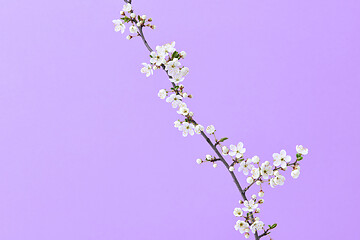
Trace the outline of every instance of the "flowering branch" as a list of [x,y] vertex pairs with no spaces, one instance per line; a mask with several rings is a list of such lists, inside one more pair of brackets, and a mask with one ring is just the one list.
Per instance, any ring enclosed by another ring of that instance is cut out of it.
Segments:
[[[175,42],[161,46],[157,46],[155,51],[151,48],[146,39],[143,32],[144,26],[155,30],[155,26],[151,24],[152,20],[145,15],[136,15],[132,9],[131,0],[124,0],[125,4],[122,11],[120,12],[121,18],[113,20],[116,32],[124,33],[126,27],[123,23],[131,23],[129,30],[133,35],[126,36],[128,40],[139,36],[150,53],[150,64],[144,62],[141,72],[148,76],[153,75],[153,70],[162,69],[166,72],[172,86],[169,90],[161,89],[158,94],[160,98],[171,104],[173,108],[178,108],[177,113],[184,117],[183,121],[178,120],[174,122],[174,126],[179,129],[184,137],[191,135],[198,134],[202,136],[214,151],[217,157],[207,154],[204,160],[199,158],[195,161],[199,164],[206,162],[211,162],[214,168],[218,167],[216,161],[220,161],[226,167],[243,199],[238,202],[244,206],[243,208],[235,208],[233,213],[237,217],[241,217],[245,220],[238,220],[234,228],[240,232],[245,234],[245,238],[250,238],[250,229],[257,240],[269,234],[271,229],[275,228],[278,224],[268,225],[270,228],[264,229],[264,223],[254,215],[260,212],[258,205],[264,203],[264,199],[258,199],[254,193],[249,201],[245,193],[255,184],[260,186],[259,197],[264,197],[264,192],[261,184],[266,183],[273,187],[284,184],[285,178],[279,171],[286,171],[288,167],[292,167],[291,177],[298,178],[300,171],[300,166],[298,162],[302,160],[304,155],[308,155],[308,150],[301,145],[296,146],[297,153],[295,162],[291,163],[291,157],[287,155],[285,150],[273,154],[273,167],[268,160],[261,164],[258,155],[251,158],[245,158],[243,154],[247,151],[242,142],[240,142],[236,145],[230,145],[230,149],[221,144],[229,138],[225,138],[217,139],[215,135],[216,129],[212,124],[206,128],[206,134],[204,127],[196,122],[194,118],[194,113],[190,111],[184,100],[188,98],[192,98],[192,95],[185,92],[184,87],[181,83],[189,72],[188,67],[181,67],[180,60],[186,57],[185,51],[177,52],[175,48]],[[240,184],[234,172],[236,163],[240,165],[238,171],[246,175],[251,174],[246,180],[249,185],[243,189]],[[224,156],[231,156],[232,163],[230,164],[226,161]],[[207,134],[214,137],[214,142],[209,138]],[[257,233],[263,231],[261,235]],[[220,146],[221,150],[216,147]]]

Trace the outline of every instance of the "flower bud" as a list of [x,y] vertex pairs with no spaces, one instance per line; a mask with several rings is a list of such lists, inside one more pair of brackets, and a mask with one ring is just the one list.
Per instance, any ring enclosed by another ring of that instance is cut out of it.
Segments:
[[194,113],[193,112],[189,112],[189,116],[192,117],[193,117]]
[[257,197],[254,193],[252,196],[252,200],[253,198],[255,200]]
[[223,146],[222,148],[222,152],[225,156],[226,155],[229,153],[229,149],[225,146]]
[[152,18],[149,18],[148,21],[151,22],[152,22]]
[[188,94],[187,93],[183,93],[183,98],[187,98],[188,96]]
[[291,176],[295,179],[297,179],[299,177],[300,173],[301,172],[297,169],[296,169],[291,172]]
[[233,172],[234,171],[234,167],[232,166],[230,166],[229,169],[229,171]]
[[197,164],[201,164],[202,163],[202,159],[198,158],[196,161]]
[[255,156],[252,158],[252,162],[256,164],[259,163],[260,160],[258,156]]
[[215,162],[213,165],[213,168],[216,168],[217,166],[217,164]]
[[245,202],[243,200],[239,200],[239,203],[242,204]]
[[154,30],[156,29],[156,26],[155,25],[151,25],[150,28]]
[[255,221],[259,221],[261,219],[259,217],[255,217]]
[[255,213],[260,213],[260,208],[256,208]]
[[263,197],[264,195],[264,194],[263,190],[260,190],[260,192],[258,194],[259,197]]
[[137,22],[136,26],[137,25],[139,28],[142,24],[142,23],[141,21]]
[[258,203],[260,204],[264,203],[264,199],[259,199]]
[[129,35],[125,38],[128,40],[129,40],[133,37],[130,35]]
[[187,54],[186,53],[185,51],[181,51],[180,54],[182,58],[185,58]]
[[252,182],[253,184],[254,179],[252,177],[248,177],[247,179],[247,183],[251,184]]
[[267,166],[271,164],[270,163],[269,161],[265,161],[265,163],[263,163]]
[[247,231],[244,236],[246,237],[244,238],[249,238],[250,236],[250,235]]
[[125,15],[125,12],[124,11],[120,11],[120,15]]
[[212,156],[208,154],[206,156],[206,160],[210,161],[212,158]]
[[146,15],[142,15],[141,18],[142,19],[144,20],[148,17]]
[[259,187],[261,185],[261,181],[257,180],[259,181],[256,181],[256,183]]
[[135,13],[131,13],[130,16],[132,18],[136,18],[136,14]]

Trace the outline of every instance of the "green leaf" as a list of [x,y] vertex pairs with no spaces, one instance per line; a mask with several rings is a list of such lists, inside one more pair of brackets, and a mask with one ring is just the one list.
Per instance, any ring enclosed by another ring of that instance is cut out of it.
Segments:
[[223,138],[222,138],[217,142],[223,142],[229,138],[225,137]]
[[274,224],[269,228],[272,229],[276,228],[277,224],[276,223]]
[[181,57],[180,56],[178,52],[176,51],[174,51],[172,55],[172,59],[177,58]]

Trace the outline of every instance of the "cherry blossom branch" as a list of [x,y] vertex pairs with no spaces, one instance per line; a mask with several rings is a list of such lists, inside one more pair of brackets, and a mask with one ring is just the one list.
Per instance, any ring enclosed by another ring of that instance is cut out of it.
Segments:
[[[136,15],[132,9],[131,0],[124,0],[125,4],[122,11],[120,13],[123,17],[113,20],[116,32],[124,33],[126,27],[123,23],[133,23],[129,28],[130,33],[137,35],[127,35],[128,40],[140,36],[145,46],[150,53],[150,64],[144,62],[141,71],[148,77],[153,74],[153,70],[161,69],[164,70],[172,85],[171,90],[161,89],[158,94],[160,98],[171,104],[173,108],[178,108],[177,113],[185,117],[184,121],[176,120],[173,125],[181,131],[184,137],[196,133],[201,135],[213,150],[217,156],[206,155],[206,160],[196,159],[197,163],[209,162],[213,163],[213,168],[217,167],[216,161],[221,161],[228,170],[235,184],[243,199],[239,201],[245,208],[235,208],[234,213],[235,216],[244,218],[244,221],[238,220],[234,228],[244,235],[245,232],[245,238],[250,238],[250,229],[257,240],[266,235],[270,234],[269,230],[275,228],[277,224],[269,225],[268,229],[264,229],[264,224],[255,214],[260,212],[258,205],[264,203],[264,199],[258,199],[254,193],[249,201],[245,193],[256,183],[260,188],[259,197],[263,197],[262,183],[267,183],[272,187],[285,184],[285,177],[278,171],[284,171],[289,167],[294,168],[290,175],[294,178],[298,178],[300,171],[299,161],[303,160],[303,155],[308,155],[308,150],[301,145],[296,146],[297,153],[295,162],[290,163],[291,157],[287,155],[285,149],[273,154],[274,163],[274,169],[268,160],[260,165],[258,155],[251,158],[245,158],[244,155],[246,149],[241,141],[236,145],[230,145],[230,149],[220,144],[229,138],[222,138],[218,140],[215,135],[215,128],[212,124],[206,128],[206,133],[203,126],[197,123],[193,117],[194,114],[189,109],[183,99],[193,97],[184,91],[184,87],[181,83],[190,70],[186,67],[181,67],[179,60],[186,58],[186,51],[177,52],[175,48],[175,42],[161,46],[157,46],[155,52],[150,46],[147,41],[143,32],[143,27],[149,27],[155,30],[155,26],[151,24],[152,19],[145,16]],[[249,184],[244,190],[241,186],[234,172],[236,163],[240,165],[238,170],[246,175],[251,174],[246,180]],[[232,163],[230,165],[223,157],[227,155],[231,156]],[[213,135],[215,143],[211,141],[207,134]],[[265,231],[259,236],[258,231]],[[216,147],[221,146],[221,151]],[[125,15],[129,12],[130,16]]]

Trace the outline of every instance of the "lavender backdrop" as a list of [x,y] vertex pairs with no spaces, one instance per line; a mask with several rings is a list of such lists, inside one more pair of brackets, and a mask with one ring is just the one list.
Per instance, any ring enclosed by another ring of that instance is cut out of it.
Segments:
[[[69,0],[55,1],[0,0],[0,240],[90,240],[243,239],[233,228],[236,218],[231,214],[240,197],[230,177],[223,167],[213,169],[211,165],[197,166],[194,159],[212,152],[200,136],[184,138],[171,124],[179,117],[171,107],[157,97],[157,91],[170,85],[164,73],[160,72],[148,80],[140,72],[141,62],[148,61],[148,54],[140,39],[126,41],[125,36],[113,31],[112,19],[119,17],[122,1]],[[270,160],[272,153],[285,149],[294,155],[296,143],[310,148],[310,156],[303,161],[300,179],[294,181],[288,174],[285,186],[266,191],[261,216],[268,225],[275,222],[280,225],[273,235],[273,239],[357,239],[354,233],[358,227],[359,199],[358,179],[360,166],[357,152],[359,148],[360,4],[358,0],[272,1],[257,0],[245,1],[199,0],[195,1],[133,0],[137,13],[150,15],[157,26],[157,30],[145,32],[152,46],[176,40],[178,49],[188,51],[188,57],[184,62],[191,70],[185,84],[195,97],[190,104],[198,120],[205,125],[214,124],[221,136],[230,138],[228,144],[243,141],[250,156],[256,154],[263,160]]]

